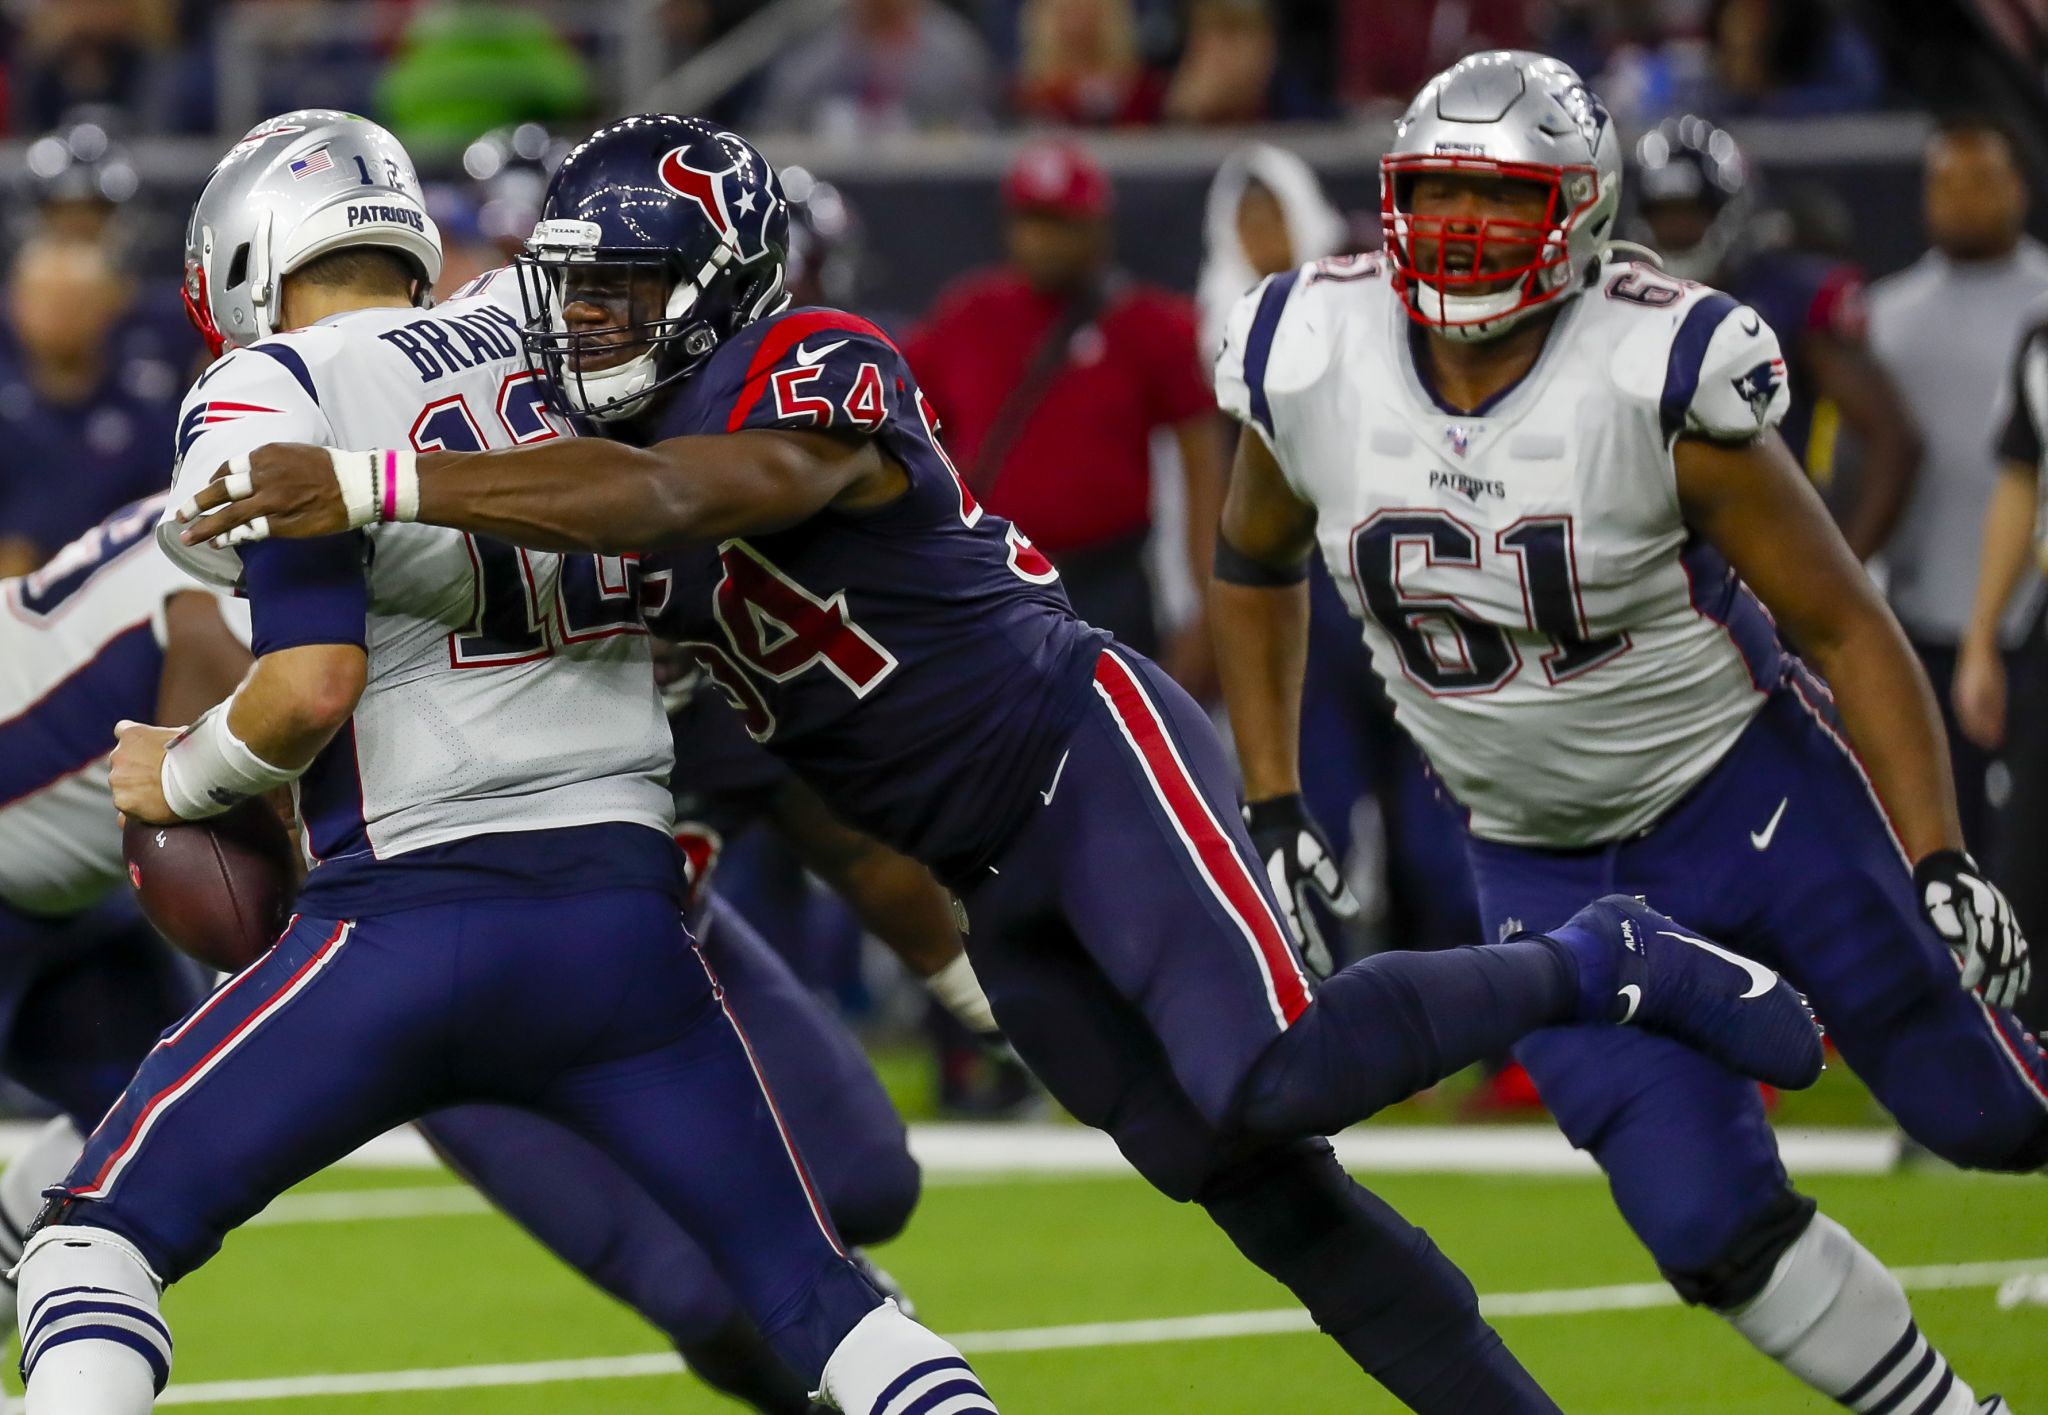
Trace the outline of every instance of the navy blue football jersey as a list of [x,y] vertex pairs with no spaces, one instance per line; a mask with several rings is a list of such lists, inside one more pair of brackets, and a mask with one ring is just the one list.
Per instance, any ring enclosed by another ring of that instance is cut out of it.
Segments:
[[694,899],[726,845],[770,813],[792,771],[763,746],[751,740],[740,719],[720,693],[706,685],[668,718],[676,749],[676,765],[671,781],[676,813],[675,836],[688,861]]
[[648,432],[656,438],[762,429],[843,431],[873,438],[910,475],[908,491],[884,507],[856,514],[829,509],[788,530],[648,555],[644,560],[657,633],[687,643],[739,712],[749,734],[781,757],[845,819],[947,877],[959,878],[1001,847],[1050,770],[1088,695],[1094,660],[1108,636],[1075,619],[1053,568],[1015,527],[979,506],[941,447],[934,417],[902,355],[877,327],[848,313],[807,308],[759,322],[729,340],[678,392]]

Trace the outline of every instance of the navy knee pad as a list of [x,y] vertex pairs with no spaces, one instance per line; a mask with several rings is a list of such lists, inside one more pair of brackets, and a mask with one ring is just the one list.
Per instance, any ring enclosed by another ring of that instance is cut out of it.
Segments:
[[921,1170],[899,1134],[890,1136],[888,1144],[872,1147],[846,1162],[835,1163],[836,1174],[822,1182],[824,1201],[840,1237],[849,1246],[864,1247],[883,1243],[899,1235],[906,1226],[921,1196]]
[[1678,1271],[1660,1264],[1660,1271],[1685,1302],[1725,1312],[1742,1306],[1762,1291],[1783,1255],[1810,1225],[1817,1208],[1814,1200],[1789,1189],[1781,1191],[1759,1217],[1743,1229],[1715,1262],[1694,1271]]

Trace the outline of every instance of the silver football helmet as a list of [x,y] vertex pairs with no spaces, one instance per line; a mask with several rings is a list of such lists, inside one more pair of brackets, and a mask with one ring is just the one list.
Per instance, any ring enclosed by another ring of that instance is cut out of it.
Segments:
[[216,166],[192,211],[187,231],[184,294],[187,312],[213,352],[244,346],[276,333],[283,276],[315,259],[346,247],[380,247],[396,251],[414,267],[420,283],[416,299],[423,300],[440,273],[442,253],[439,231],[425,210],[412,161],[398,141],[382,127],[352,114],[315,108],[278,115],[253,128]]
[[[1528,51],[1493,51],[1466,57],[1429,81],[1399,123],[1391,150],[1382,160],[1382,219],[1396,285],[1414,319],[1451,338],[1488,339],[1506,332],[1541,307],[1571,298],[1587,285],[1613,232],[1620,196],[1622,161],[1619,138],[1608,112],[1568,65]],[[1539,221],[1415,214],[1410,201],[1418,177],[1449,172],[1530,183],[1547,190],[1546,210]],[[1528,251],[1528,259],[1489,269],[1488,255],[1504,246]]]

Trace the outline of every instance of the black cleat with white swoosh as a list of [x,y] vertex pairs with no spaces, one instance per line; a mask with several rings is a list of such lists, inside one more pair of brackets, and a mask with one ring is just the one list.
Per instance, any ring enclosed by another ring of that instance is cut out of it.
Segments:
[[1803,1089],[1816,1081],[1824,1062],[1821,1033],[1801,995],[1771,969],[1700,936],[1630,896],[1612,894],[1594,902],[1548,936],[1567,946],[1578,963],[1582,1021],[1632,1025],[1671,1037],[1745,1075],[1785,1089]]

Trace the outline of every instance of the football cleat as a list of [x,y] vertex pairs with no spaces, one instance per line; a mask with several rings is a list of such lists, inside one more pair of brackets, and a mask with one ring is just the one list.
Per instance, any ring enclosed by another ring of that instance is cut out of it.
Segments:
[[1803,998],[1773,970],[1693,933],[1635,898],[1612,894],[1586,907],[1550,936],[1570,949],[1579,963],[1581,1020],[1635,1026],[1674,1038],[1742,1074],[1784,1089],[1804,1089],[1816,1080],[1825,1062],[1821,1032]]

